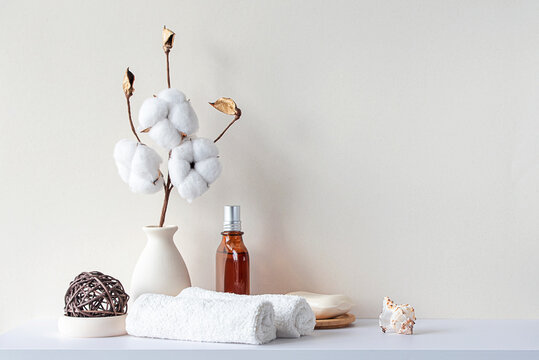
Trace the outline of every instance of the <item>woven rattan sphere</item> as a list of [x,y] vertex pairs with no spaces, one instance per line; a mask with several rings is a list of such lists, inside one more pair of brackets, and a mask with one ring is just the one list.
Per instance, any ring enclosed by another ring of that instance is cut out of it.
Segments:
[[127,314],[127,304],[129,297],[125,291],[120,281],[110,276],[97,271],[80,273],[70,284],[65,295],[65,300],[64,315],[74,317],[106,317]]

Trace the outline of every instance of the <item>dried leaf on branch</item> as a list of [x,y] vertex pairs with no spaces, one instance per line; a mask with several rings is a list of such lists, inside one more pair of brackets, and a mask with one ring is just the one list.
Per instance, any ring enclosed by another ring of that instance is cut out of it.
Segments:
[[236,116],[240,114],[240,112],[236,104],[233,99],[229,98],[221,97],[213,103],[208,103],[211,105],[216,109],[219,111],[229,115],[236,115]]
[[218,141],[237,120],[241,117],[242,113],[240,109],[237,106],[233,99],[229,98],[221,97],[213,103],[208,103],[212,106],[219,111],[228,115],[234,115],[234,119],[230,123],[214,141],[214,143]]

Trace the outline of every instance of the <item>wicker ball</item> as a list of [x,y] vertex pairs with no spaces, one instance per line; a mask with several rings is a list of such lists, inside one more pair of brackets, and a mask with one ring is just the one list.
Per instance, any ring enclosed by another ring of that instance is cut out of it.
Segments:
[[112,277],[97,271],[80,273],[70,284],[65,295],[65,300],[64,315],[74,317],[107,317],[125,314],[127,313],[127,304],[129,297],[126,293],[120,281]]

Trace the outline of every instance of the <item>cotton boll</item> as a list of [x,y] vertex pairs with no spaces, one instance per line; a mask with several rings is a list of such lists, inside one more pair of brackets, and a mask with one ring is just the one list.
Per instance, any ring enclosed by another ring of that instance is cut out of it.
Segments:
[[177,187],[183,182],[189,173],[191,169],[191,164],[188,162],[176,156],[176,157],[171,156],[168,162],[168,169],[170,178],[173,185]]
[[222,168],[220,163],[217,158],[213,157],[200,161],[195,164],[195,169],[208,184],[213,183],[219,176],[221,172]]
[[162,161],[160,157],[154,150],[147,146],[139,143],[135,152],[131,165],[131,175],[135,174],[139,176],[146,176],[153,181],[157,179],[159,175],[159,166]]
[[176,158],[184,160],[189,163],[190,163],[194,162],[193,149],[193,144],[191,140],[186,140],[188,141],[185,141],[179,146],[173,149],[171,153],[171,159]]
[[176,103],[170,110],[168,118],[177,129],[182,132],[188,135],[192,135],[197,131],[199,127],[198,118],[190,102],[189,101],[185,101],[180,103]]
[[186,97],[185,94],[177,89],[172,88],[168,88],[163,90],[158,93],[157,97],[162,100],[166,102],[170,110],[175,104],[178,104],[186,101]]
[[169,173],[172,183],[178,190],[180,196],[190,202],[207,191],[208,185],[212,183],[217,179],[221,172],[221,166],[217,157],[218,153],[218,149],[211,140],[202,138],[191,138],[172,150],[170,155],[169,164]]
[[168,108],[166,102],[156,97],[152,97],[144,101],[139,111],[139,118],[140,130],[144,130],[152,127],[162,120],[167,118],[168,114]]
[[159,166],[162,161],[159,155],[154,150],[143,144],[139,144],[132,159],[131,168],[131,172],[129,178],[129,183],[130,188],[133,192],[144,193],[153,193],[162,189],[163,185],[163,178],[159,171]]
[[117,166],[118,172],[121,178],[125,183],[129,183],[130,172],[130,168],[122,164],[117,162],[116,164]]
[[136,150],[138,143],[134,141],[126,139],[122,139],[116,143],[113,156],[116,161],[130,167],[130,164]]
[[189,101],[187,101],[185,94],[176,89],[166,89],[159,92],[157,98],[166,103],[168,108],[168,118],[176,128],[179,131],[189,135],[195,133],[198,129],[198,119],[196,114]]
[[184,141],[181,145],[175,148],[171,152],[169,162],[168,161],[169,174],[173,185],[177,187],[183,182],[191,170],[191,163],[194,163],[192,142],[189,139],[188,141]]
[[194,161],[196,162],[212,157],[217,157],[219,153],[216,145],[211,140],[204,138],[198,138],[192,139],[193,147],[193,151]]
[[195,171],[191,170],[185,179],[178,187],[178,191],[181,197],[185,199],[190,202],[196,198],[204,193],[208,188],[206,181]]
[[140,176],[137,174],[132,173],[130,177],[129,185],[132,192],[150,194],[157,192],[163,189],[163,185],[164,181],[163,177],[161,176],[156,180],[150,177],[146,176]]
[[129,175],[131,170],[131,163],[138,144],[137,142],[125,139],[121,139],[115,146],[113,156],[115,160],[118,170],[120,176],[124,182],[128,183],[129,179]]
[[139,193],[154,193],[162,189],[164,181],[162,176],[159,171],[159,166],[162,161],[159,155],[152,149],[145,145],[132,141],[124,139],[117,143],[114,150],[114,155],[119,173],[123,181],[127,183],[132,191]]
[[168,119],[164,120],[160,121],[153,126],[148,133],[148,134],[157,144],[166,149],[169,150],[179,145],[182,139],[180,134]]

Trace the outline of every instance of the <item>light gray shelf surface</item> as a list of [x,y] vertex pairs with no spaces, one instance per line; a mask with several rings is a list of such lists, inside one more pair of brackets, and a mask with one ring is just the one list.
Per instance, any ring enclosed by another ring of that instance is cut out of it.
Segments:
[[327,359],[331,360],[346,359],[513,359],[539,359],[539,320],[417,320],[414,335],[383,334],[375,319],[359,319],[351,328],[315,331],[314,335],[295,339],[278,339],[266,345],[254,345],[203,343],[124,336],[107,338],[65,338],[58,333],[56,320],[35,320],[0,336],[0,359],[56,359],[116,359],[148,359],[152,360],[169,359],[218,359],[222,360],[263,359]]

